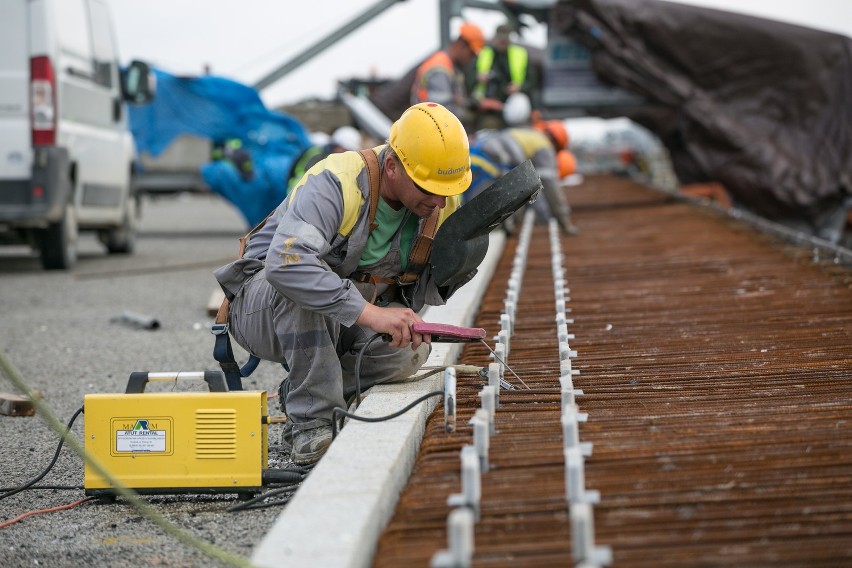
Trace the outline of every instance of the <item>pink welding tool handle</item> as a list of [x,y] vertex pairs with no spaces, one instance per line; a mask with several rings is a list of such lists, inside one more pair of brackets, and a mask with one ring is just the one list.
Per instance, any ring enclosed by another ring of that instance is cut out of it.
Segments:
[[412,330],[417,333],[431,336],[432,341],[437,342],[468,342],[477,341],[485,338],[486,333],[485,329],[463,327],[446,324],[442,324],[423,322],[417,322],[412,325]]

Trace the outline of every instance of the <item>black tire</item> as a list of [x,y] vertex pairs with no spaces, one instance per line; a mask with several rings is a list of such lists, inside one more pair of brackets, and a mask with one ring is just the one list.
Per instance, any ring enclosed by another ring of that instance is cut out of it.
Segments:
[[98,234],[101,241],[106,247],[108,252],[112,254],[129,254],[134,251],[138,226],[139,206],[138,198],[133,196],[129,196],[126,203],[121,225],[115,228],[103,230]]
[[77,256],[78,227],[75,211],[72,204],[68,202],[63,211],[63,215],[60,221],[50,224],[47,228],[40,231],[39,236],[39,246],[42,265],[47,270],[65,270],[70,269],[76,264]]

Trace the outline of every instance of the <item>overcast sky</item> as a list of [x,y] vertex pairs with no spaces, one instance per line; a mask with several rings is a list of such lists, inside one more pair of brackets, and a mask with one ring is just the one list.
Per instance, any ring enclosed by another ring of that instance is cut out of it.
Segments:
[[[145,60],[171,73],[197,75],[208,65],[214,74],[251,84],[380,1],[371,0],[109,0],[116,26],[122,64],[135,58]],[[313,59],[263,91],[261,95],[269,107],[291,103],[313,97],[327,98],[334,95],[337,79],[375,75],[383,78],[399,76],[439,46],[438,0],[405,0],[390,7],[383,13]],[[848,0],[682,0],[683,3],[741,12],[840,33],[852,37],[852,2]],[[464,15],[481,26],[488,36],[502,19],[499,14],[470,9]],[[545,40],[542,35],[530,38],[533,43]]]

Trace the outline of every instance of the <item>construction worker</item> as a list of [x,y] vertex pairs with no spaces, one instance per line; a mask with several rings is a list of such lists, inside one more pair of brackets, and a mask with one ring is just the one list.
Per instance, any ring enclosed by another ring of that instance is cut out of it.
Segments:
[[345,151],[360,150],[362,146],[360,131],[351,126],[345,125],[336,129],[330,137],[322,133],[317,133],[311,138],[316,142],[304,150],[294,162],[290,169],[288,179],[288,192],[300,180],[307,170],[330,154]]
[[541,180],[544,200],[539,199],[532,204],[539,220],[544,221],[552,217],[556,219],[562,231],[574,235],[577,231],[570,218],[570,209],[560,185],[560,179],[571,172],[568,156],[562,156],[562,171],[559,162],[558,153],[567,152],[568,132],[561,120],[539,121],[530,126],[531,105],[528,97],[522,93],[516,93],[509,97],[503,107],[503,119],[509,127],[498,130],[486,130],[479,132],[471,147],[472,179],[471,187],[464,197],[468,201],[492,185],[495,180],[525,161],[530,160]]
[[234,166],[243,181],[251,181],[254,177],[254,165],[250,153],[244,148],[241,140],[237,138],[233,138],[225,141],[217,141],[212,145],[211,156],[211,161],[223,161],[229,163]]
[[265,222],[248,238],[242,258],[214,272],[229,302],[229,330],[239,345],[261,359],[281,363],[290,369],[280,389],[282,408],[289,418],[282,441],[292,444],[291,459],[302,466],[318,461],[332,441],[332,413],[335,407],[347,408],[346,402],[356,391],[354,372],[359,352],[377,333],[388,334],[389,342],[374,341],[364,353],[360,367],[360,385],[364,388],[380,383],[404,381],[420,368],[430,353],[430,338],[413,332],[410,326],[421,321],[418,311],[425,305],[440,305],[474,274],[452,286],[439,288],[424,267],[429,264],[422,256],[428,227],[436,228],[461,205],[460,195],[469,187],[471,177],[468,137],[461,123],[448,109],[435,103],[414,104],[391,127],[388,143],[362,152],[333,153],[310,169]]
[[464,68],[473,62],[485,44],[484,35],[479,27],[465,21],[460,28],[458,37],[447,46],[446,50],[437,51],[429,57],[418,67],[412,84],[411,99],[412,104],[429,101],[441,104],[450,110],[466,124],[472,117],[470,113],[470,104],[464,80]]
[[503,104],[509,96],[527,90],[527,79],[529,55],[525,47],[512,43],[511,38],[512,27],[507,24],[501,24],[497,28],[490,44],[484,47],[477,57],[475,68],[476,74],[476,83],[472,90],[472,98],[479,114],[478,119],[478,127],[501,127],[500,118]]

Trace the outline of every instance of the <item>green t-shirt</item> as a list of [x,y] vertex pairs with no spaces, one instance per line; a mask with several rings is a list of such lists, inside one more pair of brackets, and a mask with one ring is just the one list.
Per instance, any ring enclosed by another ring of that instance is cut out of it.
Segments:
[[[391,246],[393,238],[404,219],[408,210],[404,207],[397,211],[390,207],[383,199],[379,199],[375,219],[378,226],[375,230],[371,232],[359,263],[360,266],[368,266],[377,262],[386,256]],[[407,268],[409,252],[417,229],[418,219],[415,215],[409,215],[408,220],[400,235],[400,246],[402,266],[402,271]]]

